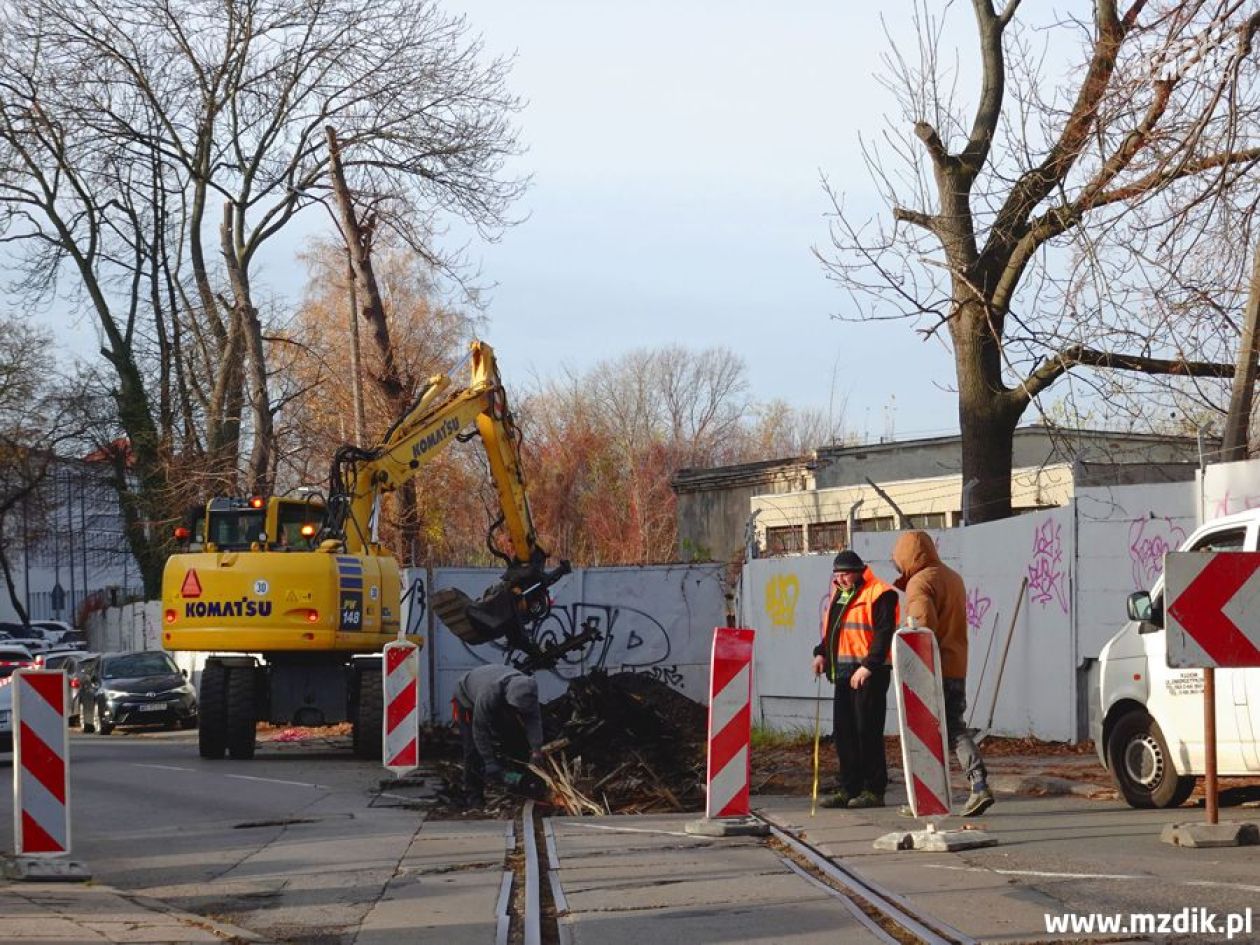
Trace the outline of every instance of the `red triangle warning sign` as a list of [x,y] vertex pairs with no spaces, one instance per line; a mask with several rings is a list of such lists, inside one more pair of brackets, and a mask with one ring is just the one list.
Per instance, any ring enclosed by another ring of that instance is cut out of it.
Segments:
[[186,575],[181,588],[181,595],[185,597],[201,597],[202,589],[199,580],[194,569],[189,569]]

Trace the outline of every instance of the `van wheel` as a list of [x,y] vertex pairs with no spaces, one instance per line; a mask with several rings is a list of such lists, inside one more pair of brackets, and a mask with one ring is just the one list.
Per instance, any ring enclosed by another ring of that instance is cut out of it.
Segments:
[[1135,808],[1164,808],[1178,806],[1188,798],[1195,785],[1195,777],[1178,775],[1160,727],[1146,712],[1134,710],[1124,715],[1115,724],[1107,745],[1108,760],[1113,779],[1125,801]]

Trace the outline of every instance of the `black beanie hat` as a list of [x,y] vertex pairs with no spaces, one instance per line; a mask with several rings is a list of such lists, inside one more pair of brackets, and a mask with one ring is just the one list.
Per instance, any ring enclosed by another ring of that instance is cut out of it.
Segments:
[[866,565],[857,553],[849,549],[845,549],[836,555],[833,562],[833,571],[844,572],[864,572]]

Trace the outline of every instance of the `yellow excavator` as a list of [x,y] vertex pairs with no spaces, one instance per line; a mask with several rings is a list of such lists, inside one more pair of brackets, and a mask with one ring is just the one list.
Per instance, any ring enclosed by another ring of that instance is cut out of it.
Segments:
[[187,547],[169,557],[163,573],[163,646],[170,651],[208,651],[199,686],[199,751],[203,758],[252,758],[257,723],[317,725],[351,721],[355,754],[368,758],[380,757],[382,712],[381,648],[399,637],[403,598],[398,563],[379,541],[376,527],[382,495],[415,476],[450,443],[480,435],[499,500],[510,551],[488,545],[508,565],[502,579],[476,601],[454,588],[430,594],[429,605],[452,631],[472,645],[504,638],[508,648],[522,653],[516,664],[531,669],[555,664],[561,655],[599,635],[592,629],[542,651],[528,638],[527,623],[545,616],[550,605],[547,588],[570,570],[567,561],[546,572],[546,553],[537,545],[521,469],[518,432],[510,414],[492,348],[476,340],[470,349],[471,380],[463,389],[444,374],[431,378],[374,449],[342,445],[334,455],[326,496],[309,489],[285,496],[238,498],[216,497],[193,510],[175,534]]

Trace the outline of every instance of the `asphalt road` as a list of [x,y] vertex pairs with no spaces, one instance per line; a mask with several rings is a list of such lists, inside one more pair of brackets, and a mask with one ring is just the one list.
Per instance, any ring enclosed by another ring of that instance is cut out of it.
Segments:
[[[261,745],[254,761],[204,761],[197,756],[196,732],[140,734],[116,732],[108,737],[72,735],[70,753],[72,857],[85,861],[99,882],[161,898],[180,909],[224,919],[274,937],[326,943],[349,942],[387,887],[421,825],[420,815],[377,796],[385,770],[327,742]],[[12,851],[12,794],[4,790],[0,810],[0,848]],[[12,766],[12,755],[0,755],[0,778]]]

